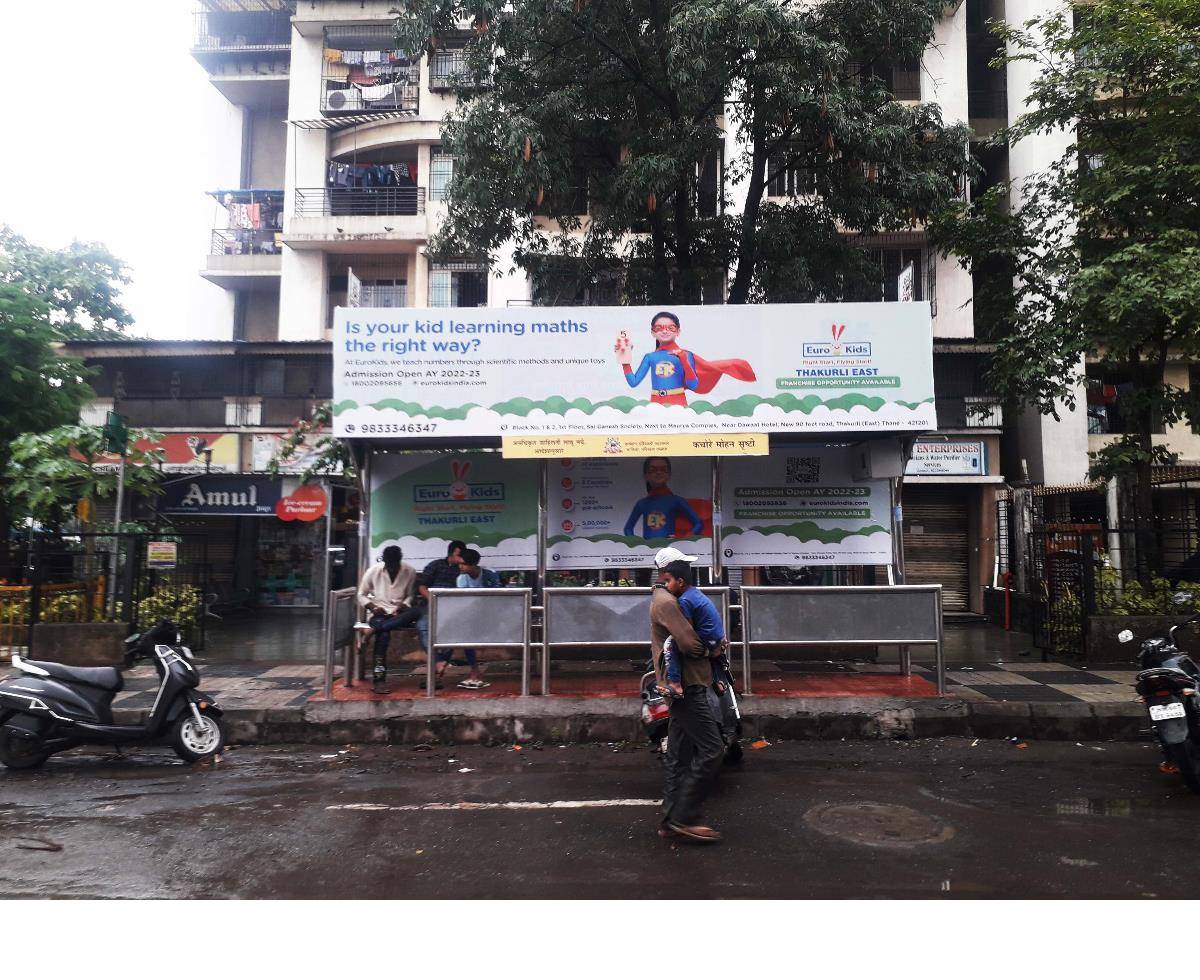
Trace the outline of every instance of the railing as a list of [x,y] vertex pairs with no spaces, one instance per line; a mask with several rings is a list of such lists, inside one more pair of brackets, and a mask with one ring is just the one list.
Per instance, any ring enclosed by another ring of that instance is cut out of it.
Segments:
[[1003,424],[1002,400],[994,396],[960,396],[954,397],[936,398],[935,405],[939,426],[943,428],[1001,428]]
[[215,229],[212,234],[210,254],[215,255],[270,255],[279,254],[280,249],[276,239],[277,231],[273,229]]
[[278,10],[222,11],[201,11],[194,14],[193,50],[197,52],[246,52],[290,50],[292,9]]
[[370,112],[403,112],[416,113],[419,109],[419,69],[411,68],[392,81],[385,81],[378,85],[365,86],[349,85],[338,80],[325,79],[321,96],[321,111],[328,115],[337,115]]
[[299,217],[330,216],[356,216],[416,215],[425,213],[426,188],[420,187],[408,187],[387,186],[381,187],[347,188],[297,188],[295,214]]

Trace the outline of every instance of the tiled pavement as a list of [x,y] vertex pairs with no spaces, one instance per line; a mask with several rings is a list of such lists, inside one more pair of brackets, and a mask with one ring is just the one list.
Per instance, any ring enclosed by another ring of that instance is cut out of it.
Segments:
[[[947,697],[967,701],[1118,703],[1132,701],[1134,671],[1115,668],[1081,669],[1058,663],[1026,662],[947,664]],[[936,698],[936,678],[930,665],[914,666],[913,678],[904,678],[896,665],[856,664],[808,664],[764,661],[754,663],[754,695],[769,698]],[[228,663],[201,664],[204,690],[228,708],[296,708],[321,699],[322,666],[310,664]],[[551,697],[636,697],[640,673],[631,662],[565,663],[552,665]],[[493,663],[484,668],[491,686],[481,691],[462,690],[455,685],[467,675],[463,669],[452,667],[438,696],[460,700],[512,697],[519,693],[517,664]],[[412,700],[424,697],[424,667],[404,664],[389,673],[390,695],[373,695],[369,681],[347,689],[337,682],[333,700]],[[150,708],[157,685],[153,669],[144,666],[126,674],[126,688],[115,701],[118,707],[132,709]],[[540,689],[535,676],[532,689]]]

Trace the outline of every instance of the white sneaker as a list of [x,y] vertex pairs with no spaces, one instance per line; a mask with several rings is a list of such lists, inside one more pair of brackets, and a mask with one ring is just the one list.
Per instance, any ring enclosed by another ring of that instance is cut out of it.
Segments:
[[357,631],[373,632],[373,630],[369,623],[360,621],[354,624],[353,629]]

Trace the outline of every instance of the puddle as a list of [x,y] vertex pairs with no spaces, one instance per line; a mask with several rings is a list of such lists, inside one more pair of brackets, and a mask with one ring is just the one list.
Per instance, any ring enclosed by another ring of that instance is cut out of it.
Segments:
[[809,827],[822,833],[867,846],[907,848],[944,842],[953,836],[955,830],[934,817],[903,806],[869,803],[823,805],[813,807],[804,814],[804,821]]
[[1130,817],[1155,808],[1160,801],[1143,798],[1078,798],[1063,800],[1055,803],[1054,812],[1058,815],[1085,815],[1111,817]]

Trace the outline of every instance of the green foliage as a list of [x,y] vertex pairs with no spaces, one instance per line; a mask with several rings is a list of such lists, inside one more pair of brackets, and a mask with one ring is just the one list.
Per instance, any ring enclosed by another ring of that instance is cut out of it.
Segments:
[[193,641],[197,638],[202,611],[202,597],[200,589],[189,585],[176,586],[161,586],[137,604],[138,623],[142,629],[147,629],[164,619],[170,620],[178,626],[186,641]]
[[1005,51],[992,65],[1027,62],[1040,68],[1026,114],[995,140],[1013,143],[1035,136],[1073,135],[1061,157],[1018,187],[1006,182],[938,217],[930,227],[935,241],[976,273],[975,322],[979,333],[999,343],[990,378],[994,387],[1048,415],[1075,403],[1085,357],[1114,366],[1133,386],[1122,393],[1122,415],[1131,422],[1126,438],[1093,458],[1096,477],[1137,474],[1140,506],[1149,506],[1149,466],[1166,458],[1151,444],[1154,429],[1179,422],[1200,423],[1200,396],[1165,383],[1162,371],[1168,357],[1190,360],[1200,357],[1200,132],[1200,7],[1192,0],[1099,0],[1084,7],[1069,7],[1021,25],[998,24],[993,28]]
[[77,421],[81,406],[94,395],[86,382],[88,373],[79,360],[61,356],[53,345],[61,340],[118,337],[132,320],[119,303],[119,289],[129,281],[123,265],[100,245],[77,242],[61,250],[44,249],[30,243],[6,226],[0,225],[0,530],[6,531],[9,521],[9,465],[11,444],[23,433],[39,433]]
[[[11,447],[8,493],[15,513],[33,518],[44,524],[59,524],[69,519],[77,501],[108,499],[116,494],[117,477],[111,456],[104,455],[102,427],[77,424],[60,426],[45,432],[24,434],[16,438]],[[126,493],[132,497],[148,497],[160,492],[155,464],[163,458],[160,450],[145,452],[134,447],[134,440],[158,441],[162,436],[150,430],[131,430],[125,475]]]
[[[828,0],[818,5],[778,0],[510,0],[411,0],[399,15],[397,45],[409,51],[432,51],[464,21],[474,23],[456,107],[443,125],[443,147],[457,157],[446,219],[430,248],[442,257],[479,256],[493,260],[511,242],[518,265],[532,273],[540,300],[573,303],[583,290],[613,277],[625,302],[698,302],[733,267],[729,302],[797,300],[878,294],[880,273],[841,232],[895,232],[929,216],[956,196],[968,167],[966,127],[945,126],[935,105],[897,102],[884,82],[895,68],[920,60],[943,8],[943,0]],[[809,174],[817,196],[768,200],[767,184],[788,169]],[[745,186],[747,202],[737,213],[725,210],[724,187],[714,193],[700,177],[722,155],[725,180]]]
[[[1200,610],[1200,583],[1180,581],[1173,587],[1170,581],[1160,576],[1152,576],[1148,584],[1129,580],[1121,589],[1119,575],[1115,569],[1105,568],[1098,571],[1096,585],[1098,613],[1108,615],[1190,615]],[[1192,598],[1182,603],[1176,603],[1175,596],[1180,593],[1191,594]]]
[[297,420],[281,440],[278,451],[269,462],[268,471],[277,476],[284,467],[303,457],[307,462],[300,476],[303,484],[319,478],[340,477],[348,482],[353,482],[357,476],[353,455],[347,442],[332,436],[333,407],[328,402],[319,404],[310,419]]

